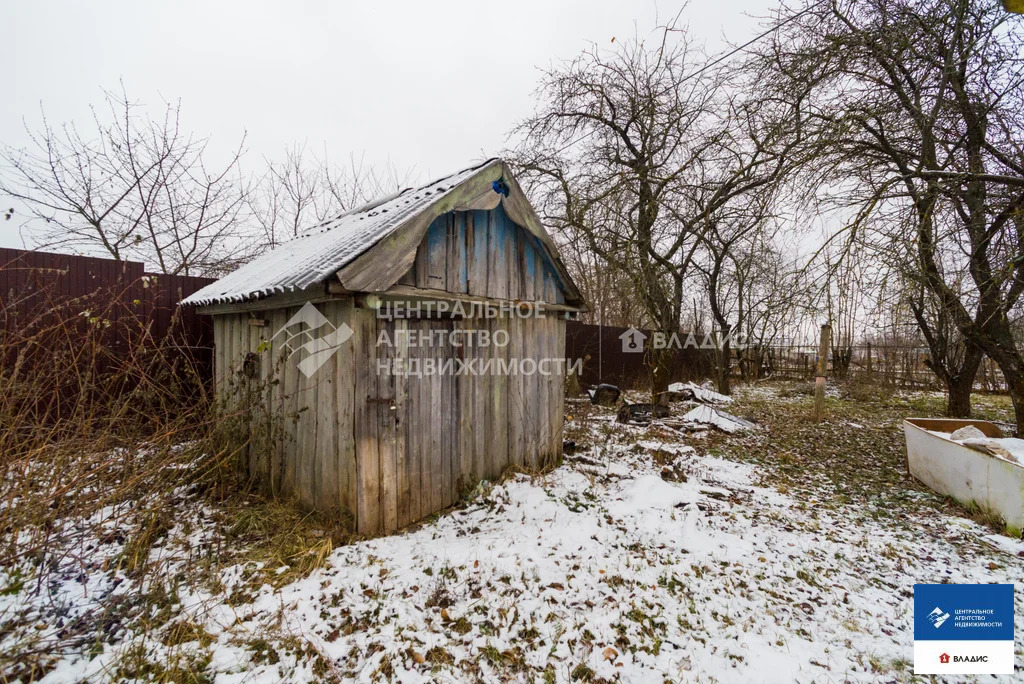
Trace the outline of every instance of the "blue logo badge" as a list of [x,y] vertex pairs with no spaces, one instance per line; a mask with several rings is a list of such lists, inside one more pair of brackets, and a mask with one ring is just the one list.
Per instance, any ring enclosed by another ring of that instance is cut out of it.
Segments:
[[1012,641],[1014,637],[1013,584],[914,584],[914,641],[930,640],[935,641]]

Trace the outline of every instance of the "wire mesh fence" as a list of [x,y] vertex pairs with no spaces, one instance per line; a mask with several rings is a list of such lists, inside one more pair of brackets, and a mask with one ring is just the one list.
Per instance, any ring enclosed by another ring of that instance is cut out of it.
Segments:
[[[899,388],[914,389],[943,389],[942,383],[928,365],[931,355],[928,347],[903,344],[864,344],[834,347],[830,351],[828,365],[828,377],[839,379],[861,379]],[[816,345],[806,344],[771,345],[756,352],[759,359],[758,376],[780,379],[809,380],[814,378],[818,351]],[[1006,384],[1001,372],[991,359],[985,358],[976,376],[975,387],[979,390],[993,392],[1006,391]]]
[[[902,389],[943,390],[944,386],[929,366],[930,352],[926,346],[904,343],[865,343],[845,346],[833,346],[830,350],[827,371],[829,377],[836,380],[859,380]],[[629,350],[622,340],[634,329],[611,326],[598,326],[569,321],[566,333],[566,353],[569,358],[584,360],[581,381],[590,384],[607,382],[630,388],[648,387],[650,382],[649,354]],[[770,344],[731,348],[731,376],[738,380],[747,381],[763,379],[814,380],[819,346],[807,343]],[[670,380],[707,380],[715,374],[716,354],[713,349],[673,349]],[[985,357],[976,377],[975,386],[977,391],[1004,392],[1007,388],[1002,374],[991,359]],[[638,331],[646,339],[650,331]]]

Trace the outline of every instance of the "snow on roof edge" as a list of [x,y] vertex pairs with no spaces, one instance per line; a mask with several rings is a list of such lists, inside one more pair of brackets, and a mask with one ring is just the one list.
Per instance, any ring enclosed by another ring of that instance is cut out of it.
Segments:
[[[283,243],[179,302],[185,305],[207,306],[216,304],[244,302],[283,292],[301,290],[323,280],[367,251],[403,224],[473,176],[502,159],[494,157],[416,188],[408,188],[314,225],[291,240]],[[445,187],[445,181],[453,181]]]

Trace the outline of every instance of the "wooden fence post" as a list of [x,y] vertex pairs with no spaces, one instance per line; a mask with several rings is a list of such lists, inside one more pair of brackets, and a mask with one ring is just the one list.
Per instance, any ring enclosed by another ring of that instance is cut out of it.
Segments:
[[816,372],[814,409],[813,416],[814,421],[819,423],[823,420],[824,414],[824,408],[826,377],[828,355],[830,347],[830,324],[822,324],[821,330]]

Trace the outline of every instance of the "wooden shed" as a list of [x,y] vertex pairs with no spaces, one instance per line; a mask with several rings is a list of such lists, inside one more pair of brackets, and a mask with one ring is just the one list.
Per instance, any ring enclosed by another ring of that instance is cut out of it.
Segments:
[[251,386],[260,405],[284,435],[269,448],[250,450],[249,471],[278,493],[296,498],[304,507],[350,516],[361,535],[387,534],[452,504],[483,480],[497,478],[509,465],[535,469],[560,457],[562,443],[565,321],[584,305],[550,238],[507,166],[497,158],[415,189],[407,189],[319,224],[184,300],[213,316],[217,391],[231,402]]

